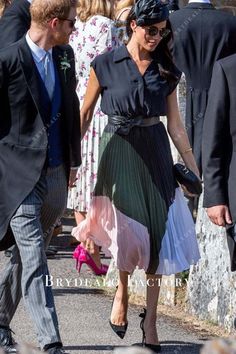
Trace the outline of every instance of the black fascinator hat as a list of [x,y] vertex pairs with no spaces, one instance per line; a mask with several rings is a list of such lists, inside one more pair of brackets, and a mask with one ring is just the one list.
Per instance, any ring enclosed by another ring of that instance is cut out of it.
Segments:
[[168,4],[160,0],[137,0],[134,6],[134,11],[136,19],[136,24],[139,26],[147,26],[167,20],[169,17],[169,13]]

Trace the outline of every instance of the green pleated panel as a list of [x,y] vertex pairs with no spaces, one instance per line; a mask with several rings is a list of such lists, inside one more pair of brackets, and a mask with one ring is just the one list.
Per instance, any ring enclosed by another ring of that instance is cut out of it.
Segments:
[[97,182],[94,193],[95,196],[107,196],[112,202],[118,210],[127,216],[147,227],[150,238],[150,259],[149,266],[147,273],[154,274],[159,264],[159,260],[158,256],[161,246],[162,239],[165,233],[166,224],[169,207],[158,189],[157,184],[153,182],[153,176],[151,176],[150,171],[142,157],[128,141],[118,134],[104,132],[101,140],[100,151],[100,158]]

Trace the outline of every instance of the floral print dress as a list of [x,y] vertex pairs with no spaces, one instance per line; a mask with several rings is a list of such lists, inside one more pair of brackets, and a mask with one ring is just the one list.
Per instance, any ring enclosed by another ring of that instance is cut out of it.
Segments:
[[[83,23],[78,18],[75,25],[76,29],[70,37],[70,42],[75,54],[75,61],[77,80],[77,92],[81,107],[83,103],[89,77],[91,61],[98,55],[110,50],[116,45],[115,36],[115,28],[112,20],[100,15],[95,15]],[[91,198],[96,182],[97,177],[98,157],[99,144],[102,133],[107,122],[107,116],[103,114],[100,108],[100,97],[95,108],[93,118],[88,130],[83,139],[81,147],[82,163],[78,171],[76,186],[69,191],[67,207],[82,212],[87,212],[90,205]]]

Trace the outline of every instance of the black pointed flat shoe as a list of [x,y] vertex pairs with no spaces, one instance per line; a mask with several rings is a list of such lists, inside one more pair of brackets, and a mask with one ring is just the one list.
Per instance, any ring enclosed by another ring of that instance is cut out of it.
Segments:
[[110,325],[113,331],[122,339],[123,339],[126,333],[128,325],[128,323],[127,323],[123,325],[116,325],[114,324],[109,320]]
[[[111,320],[109,320],[109,323],[113,331],[122,339],[123,339],[126,333],[128,326],[128,322],[123,325],[116,325],[111,322]],[[112,310],[114,301],[116,294],[115,295],[112,302],[111,310]],[[117,285],[116,290],[117,292],[118,287]]]

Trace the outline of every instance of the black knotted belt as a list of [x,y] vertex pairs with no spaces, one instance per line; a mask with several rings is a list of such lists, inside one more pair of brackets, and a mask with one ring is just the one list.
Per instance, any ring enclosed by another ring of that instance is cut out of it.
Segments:
[[111,115],[113,116],[108,116],[108,124],[115,126],[115,131],[121,134],[122,135],[128,135],[131,129],[136,126],[142,127],[146,127],[158,124],[160,121],[160,117],[156,116],[148,118],[137,117],[131,118],[123,116],[115,115]]

